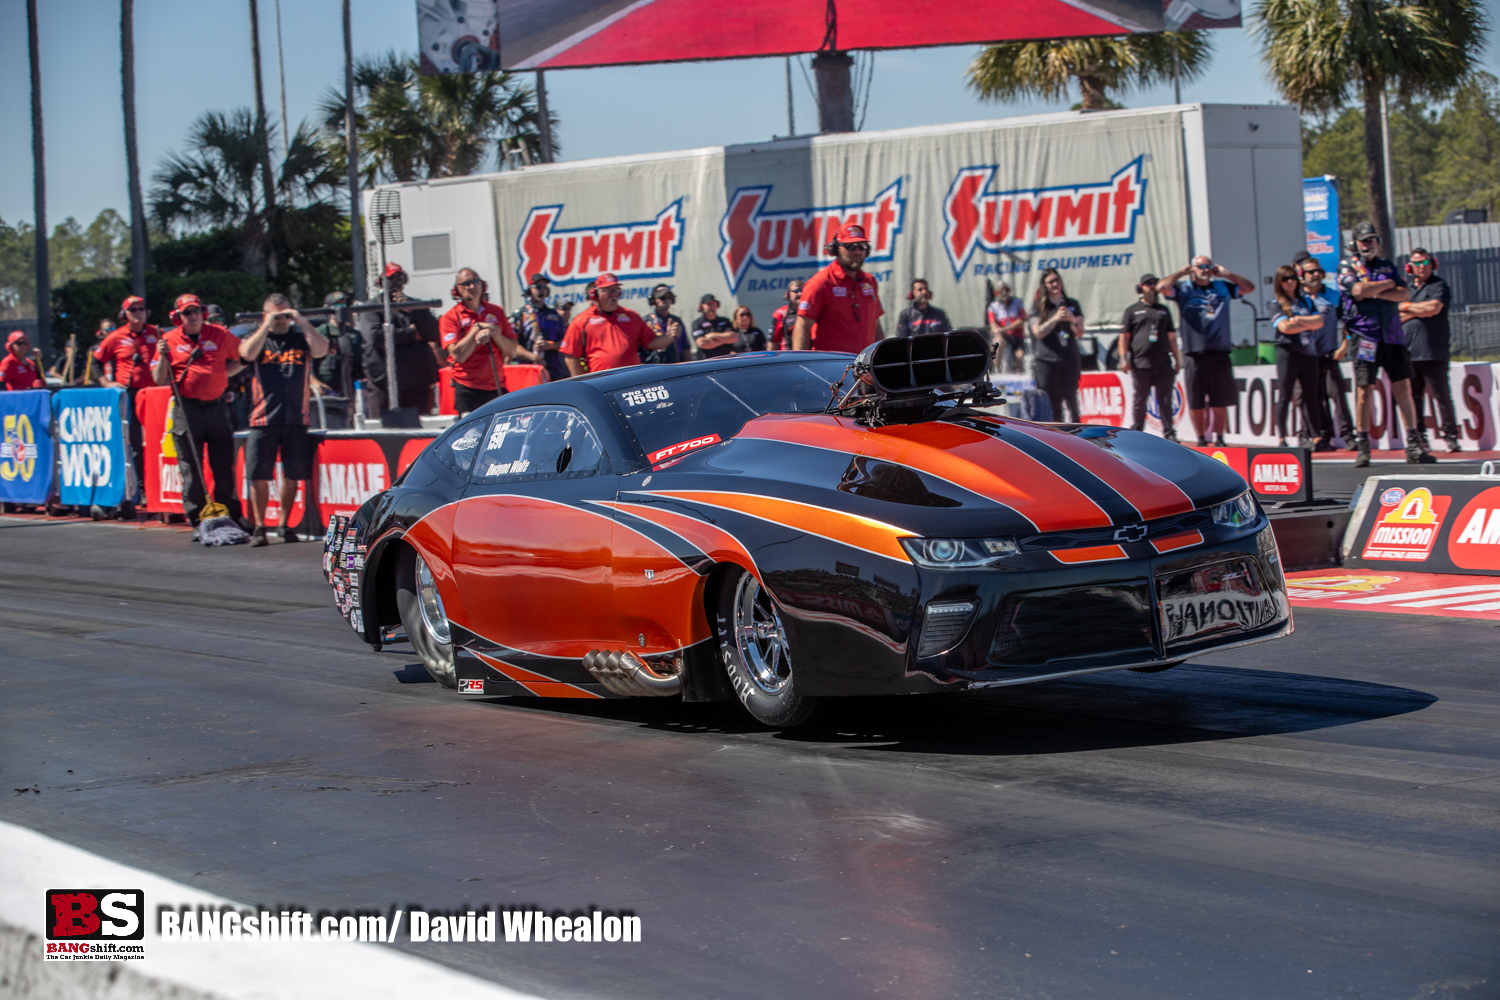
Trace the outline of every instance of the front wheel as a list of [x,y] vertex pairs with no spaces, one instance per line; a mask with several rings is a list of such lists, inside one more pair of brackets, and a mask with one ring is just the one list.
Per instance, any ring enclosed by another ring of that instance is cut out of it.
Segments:
[[452,689],[457,687],[455,659],[448,622],[430,570],[422,557],[403,544],[397,567],[397,602],[402,624],[409,639],[427,671],[442,686]]
[[780,728],[793,728],[809,722],[819,706],[820,700],[796,692],[790,645],[777,607],[769,594],[752,574],[739,570],[720,586],[715,618],[718,643],[730,683],[742,703],[753,717],[765,725]]

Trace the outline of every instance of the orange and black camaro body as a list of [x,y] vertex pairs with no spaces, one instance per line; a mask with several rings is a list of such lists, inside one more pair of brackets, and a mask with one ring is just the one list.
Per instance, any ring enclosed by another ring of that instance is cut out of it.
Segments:
[[796,725],[826,696],[953,692],[1111,669],[1160,670],[1208,650],[1286,635],[1293,628],[1279,556],[1267,518],[1234,470],[1197,452],[1144,433],[1102,426],[1034,423],[1002,416],[984,378],[984,341],[962,331],[879,343],[858,356],[790,351],[667,366],[643,365],[541,385],[504,396],[447,428],[391,487],[329,526],[323,563],[346,620],[372,646],[401,625],[435,678],[464,694],[591,698],[679,694],[685,701],[738,697],[768,725]]

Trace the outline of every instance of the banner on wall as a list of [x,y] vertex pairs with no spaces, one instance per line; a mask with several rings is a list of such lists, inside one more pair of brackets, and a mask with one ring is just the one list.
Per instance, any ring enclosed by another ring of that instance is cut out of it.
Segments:
[[1307,251],[1319,261],[1328,276],[1337,275],[1340,255],[1339,195],[1335,180],[1330,174],[1314,178],[1305,178],[1303,182],[1303,196]]
[[[1425,572],[1500,575],[1500,479],[1492,477],[1434,475],[1405,477],[1371,477],[1366,484],[1344,540],[1344,565],[1395,568]],[[1498,601],[1485,610],[1500,606]]]
[[115,507],[135,493],[135,472],[131,459],[128,428],[128,397],[124,389],[116,388],[61,389],[52,398],[57,430],[59,502],[65,505]]
[[52,493],[55,456],[51,399],[51,393],[46,390],[0,391],[0,501],[29,504],[45,504]]

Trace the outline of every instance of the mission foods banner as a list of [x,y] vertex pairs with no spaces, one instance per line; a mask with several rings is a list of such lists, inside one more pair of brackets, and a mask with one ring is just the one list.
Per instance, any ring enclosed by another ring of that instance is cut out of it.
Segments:
[[622,278],[627,306],[641,310],[653,284],[672,284],[687,319],[702,294],[713,293],[728,313],[733,304],[748,305],[764,329],[791,279],[808,277],[829,262],[822,248],[843,223],[862,223],[873,247],[866,268],[880,280],[887,332],[893,330],[912,278],[925,278],[956,325],[982,325],[987,281],[1005,281],[1029,300],[1044,267],[1057,267],[1089,322],[1118,321],[1119,304],[1142,272],[1169,273],[1188,257],[1180,114],[1165,112],[1000,127],[971,125],[910,139],[899,132],[868,138],[855,134],[664,156],[655,160],[496,174],[491,180],[506,279],[496,291],[511,309],[531,274],[545,274],[562,300],[581,300],[587,283],[606,271]]
[[[1343,544],[1344,565],[1395,568],[1434,573],[1458,573],[1500,575],[1500,478],[1432,475],[1404,477],[1371,477],[1366,483]],[[1492,602],[1486,611],[1498,606]]]
[[54,465],[51,395],[47,390],[0,391],[0,501],[33,504],[45,504],[51,491]]
[[114,507],[135,492],[134,469],[129,455],[128,414],[128,397],[124,389],[114,388],[64,389],[52,396],[58,434],[60,503],[67,505]]

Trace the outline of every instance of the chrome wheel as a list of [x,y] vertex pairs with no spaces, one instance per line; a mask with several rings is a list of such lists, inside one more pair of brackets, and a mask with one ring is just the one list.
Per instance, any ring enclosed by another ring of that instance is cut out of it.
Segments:
[[415,569],[418,601],[423,624],[433,639],[442,644],[451,644],[451,633],[441,599],[437,592],[430,569],[421,557],[417,555]]
[[777,694],[791,683],[792,671],[787,637],[778,612],[766,592],[752,574],[745,573],[739,580],[733,603],[733,633],[740,658],[753,682],[766,693]]

